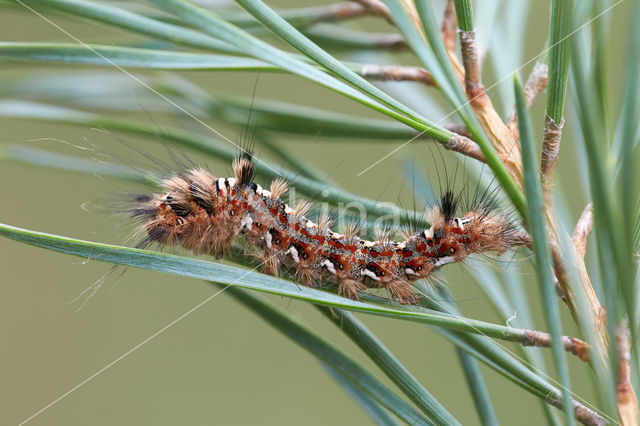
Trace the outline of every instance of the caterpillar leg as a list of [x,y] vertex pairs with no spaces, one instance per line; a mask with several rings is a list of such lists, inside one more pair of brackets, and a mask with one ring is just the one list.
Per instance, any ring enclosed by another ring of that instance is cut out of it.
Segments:
[[261,267],[262,272],[268,275],[275,276],[275,277],[279,276],[279,267],[280,263],[278,258],[275,256],[270,254],[266,254]]
[[413,288],[411,284],[405,281],[396,280],[398,281],[391,281],[385,286],[390,295],[391,298],[397,301],[402,304],[414,305],[418,303],[420,299],[418,295],[416,295]]
[[318,276],[318,272],[312,268],[304,268],[302,267],[297,269],[296,274],[300,283],[305,286],[310,287],[315,287],[317,280]]
[[339,281],[339,294],[343,294],[348,298],[355,300],[359,300],[358,291],[366,289],[366,286],[362,282],[357,280],[346,278]]

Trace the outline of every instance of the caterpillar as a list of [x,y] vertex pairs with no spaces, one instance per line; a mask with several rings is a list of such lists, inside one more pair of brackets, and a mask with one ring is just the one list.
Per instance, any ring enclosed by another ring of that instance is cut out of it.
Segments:
[[263,260],[262,272],[276,276],[281,267],[292,268],[298,281],[305,286],[315,286],[321,279],[337,284],[339,294],[358,300],[358,293],[368,288],[385,288],[391,299],[403,304],[416,304],[420,300],[411,283],[429,276],[444,265],[462,261],[471,254],[489,252],[500,253],[529,243],[529,237],[505,214],[500,214],[484,196],[462,216],[455,216],[461,200],[450,191],[446,191],[439,204],[427,212],[430,228],[408,233],[403,241],[392,241],[388,238],[372,241],[359,238],[357,226],[350,226],[342,234],[332,231],[330,222],[326,217],[314,222],[307,218],[311,204],[301,201],[293,209],[280,199],[289,187],[281,178],[274,179],[268,191],[254,182],[254,165],[251,153],[243,150],[233,161],[233,177],[223,178],[197,167],[172,174],[161,182],[163,193],[137,196],[135,206],[128,213],[139,220],[146,235],[145,242],[185,248],[196,253],[210,253],[219,257],[241,236],[248,245],[258,248]]

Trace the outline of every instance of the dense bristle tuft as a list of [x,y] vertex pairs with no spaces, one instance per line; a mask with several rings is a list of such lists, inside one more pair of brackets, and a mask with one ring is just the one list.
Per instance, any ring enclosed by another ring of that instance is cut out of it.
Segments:
[[451,190],[447,190],[442,196],[440,202],[440,211],[444,218],[445,222],[449,222],[455,218],[458,205],[458,199]]
[[344,234],[346,238],[350,240],[358,236],[358,235],[362,229],[362,224],[358,223],[354,221],[350,221],[345,225]]
[[285,194],[288,189],[288,184],[282,178],[278,177],[271,182],[270,189],[272,199],[279,199]]
[[300,200],[296,205],[293,210],[293,217],[297,220],[298,220],[306,216],[309,212],[312,206],[312,203],[307,200]]
[[253,161],[252,154],[245,150],[234,159],[232,167],[234,172],[234,176],[236,180],[241,186],[245,186],[250,184],[253,180],[254,176],[255,168]]

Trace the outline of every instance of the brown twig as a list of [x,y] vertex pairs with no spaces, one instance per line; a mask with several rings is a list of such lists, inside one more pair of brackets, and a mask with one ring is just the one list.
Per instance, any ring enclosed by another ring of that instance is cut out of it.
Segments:
[[463,64],[465,71],[465,85],[467,96],[471,103],[481,103],[486,101],[487,96],[484,92],[484,88],[481,82],[481,74],[479,57],[478,52],[478,44],[475,38],[475,31],[461,31],[459,32]]
[[[606,313],[599,301],[590,281],[583,258],[578,256],[577,253],[569,259],[567,259],[566,253],[562,250],[558,241],[560,241],[559,232],[555,219],[552,208],[546,207],[545,212],[549,229],[549,238],[554,270],[554,274],[556,278],[560,296],[567,305],[572,316],[578,325],[582,322],[577,311],[577,297],[576,292],[581,287],[585,299],[593,314],[593,326],[598,332],[599,341],[595,349],[599,352],[599,356],[606,358],[604,352],[606,349]],[[567,271],[568,266],[567,262],[573,262],[577,275],[575,278]],[[579,281],[575,282],[576,277]]]
[[431,75],[425,68],[405,66],[385,65],[367,64],[361,68],[360,74],[366,79],[380,81],[413,81],[422,82],[431,86],[436,85]]
[[[551,336],[547,333],[531,330],[521,330],[525,333],[520,333],[517,337],[505,339],[517,342],[524,346],[543,347],[551,347]],[[578,402],[573,399],[572,404],[574,411],[577,420],[583,424],[593,426],[602,426],[608,423],[600,414]],[[563,347],[566,351],[575,355],[584,362],[590,362],[589,345],[584,341],[579,339],[567,336],[562,336]],[[547,397],[547,402],[563,411],[564,407],[560,392],[552,392]]]
[[[575,338],[567,336],[562,336],[562,341],[566,351],[575,355],[584,362],[589,362],[589,346],[585,341]],[[537,331],[527,330],[527,336],[528,340],[520,341],[521,344],[525,346],[544,347],[551,347],[551,336],[547,333]]]
[[[454,49],[447,49],[447,54],[459,82],[465,87],[471,106],[483,129],[490,139],[493,145],[518,185],[522,183],[522,170],[520,162],[520,147],[516,138],[514,138],[504,122],[493,106],[491,100],[486,94],[482,86],[478,46],[473,32],[460,31],[460,40],[464,66],[460,62]],[[448,27],[450,19],[445,10],[441,32],[443,27]]]
[[[574,409],[574,413],[577,420],[581,423],[588,426],[603,426],[609,423],[600,415],[596,412],[574,400],[573,399],[572,404]],[[560,394],[556,393],[548,396],[547,400],[549,404],[554,406],[562,410],[564,409],[562,398]]]
[[552,190],[554,173],[559,151],[564,120],[557,124],[548,114],[545,118],[545,125],[543,133],[543,139],[541,161],[541,174],[543,189],[547,198]]
[[591,232],[593,227],[593,213],[592,204],[591,202],[586,205],[579,218],[574,229],[573,235],[572,237],[576,252],[579,257],[583,258],[585,255],[587,243],[587,239]]
[[445,125],[444,127],[449,130],[460,135],[465,137],[471,139],[471,135],[469,131],[465,125],[457,124],[451,124],[449,125]]
[[393,24],[393,20],[390,11],[387,6],[382,3],[381,1],[377,0],[354,0],[358,3],[369,10],[369,13],[373,16],[379,16],[384,18],[391,24]]
[[457,17],[455,13],[454,3],[453,0],[448,0],[444,12],[440,29],[442,38],[446,49],[449,52],[453,52],[455,55],[455,43],[457,24]]
[[458,134],[454,134],[447,142],[443,144],[446,149],[458,152],[462,154],[483,162],[485,162],[484,156],[480,148],[475,142],[468,138]]
[[[544,64],[536,64],[529,75],[525,84],[524,91],[526,103],[527,107],[531,107],[539,95],[547,88],[548,80],[548,68],[547,64]],[[514,137],[519,137],[516,110],[515,106],[514,106],[507,121],[507,126]]]
[[314,18],[314,22],[332,22],[345,20],[372,15],[371,10],[363,5],[353,2],[347,2],[343,3],[338,3],[323,7],[318,7]]
[[628,327],[625,321],[616,326],[616,345],[618,357],[617,388],[617,403],[619,416],[623,426],[640,425],[640,413],[638,409],[637,400],[630,378],[630,339]]

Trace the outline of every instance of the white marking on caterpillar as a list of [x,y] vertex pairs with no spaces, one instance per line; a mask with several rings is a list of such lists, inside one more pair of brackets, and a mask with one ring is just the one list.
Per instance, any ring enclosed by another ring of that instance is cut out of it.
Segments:
[[234,178],[226,178],[226,181],[230,184],[228,185],[232,188],[236,186],[236,179]]
[[324,260],[326,261],[322,262],[322,265],[326,267],[328,271],[334,275],[336,275],[335,265],[328,260]]
[[365,268],[365,269],[362,270],[361,275],[363,276],[367,276],[376,281],[380,281],[380,277],[376,276],[374,272]]
[[293,259],[295,263],[299,263],[299,257],[298,252],[296,248],[292,246],[288,251],[288,252],[291,256]]
[[225,178],[219,178],[218,181],[218,186],[220,193],[220,194],[222,197],[226,197],[226,193]]
[[447,264],[456,262],[456,260],[454,256],[447,256],[439,259],[435,262],[435,266],[438,267]]
[[428,228],[430,229],[426,229],[423,233],[425,238],[428,240],[433,238],[433,232],[432,228]]
[[460,219],[459,218],[455,218],[455,223],[457,228],[458,228],[462,231],[466,230],[465,229],[464,225]]
[[242,219],[241,224],[241,228],[245,228],[249,230],[252,230],[252,226],[253,220],[251,216],[247,214],[245,214]]
[[414,270],[410,268],[406,268],[405,271],[406,274],[409,275],[418,275]]
[[265,238],[267,248],[271,249],[272,247],[272,235],[268,232],[267,232],[264,238]]

